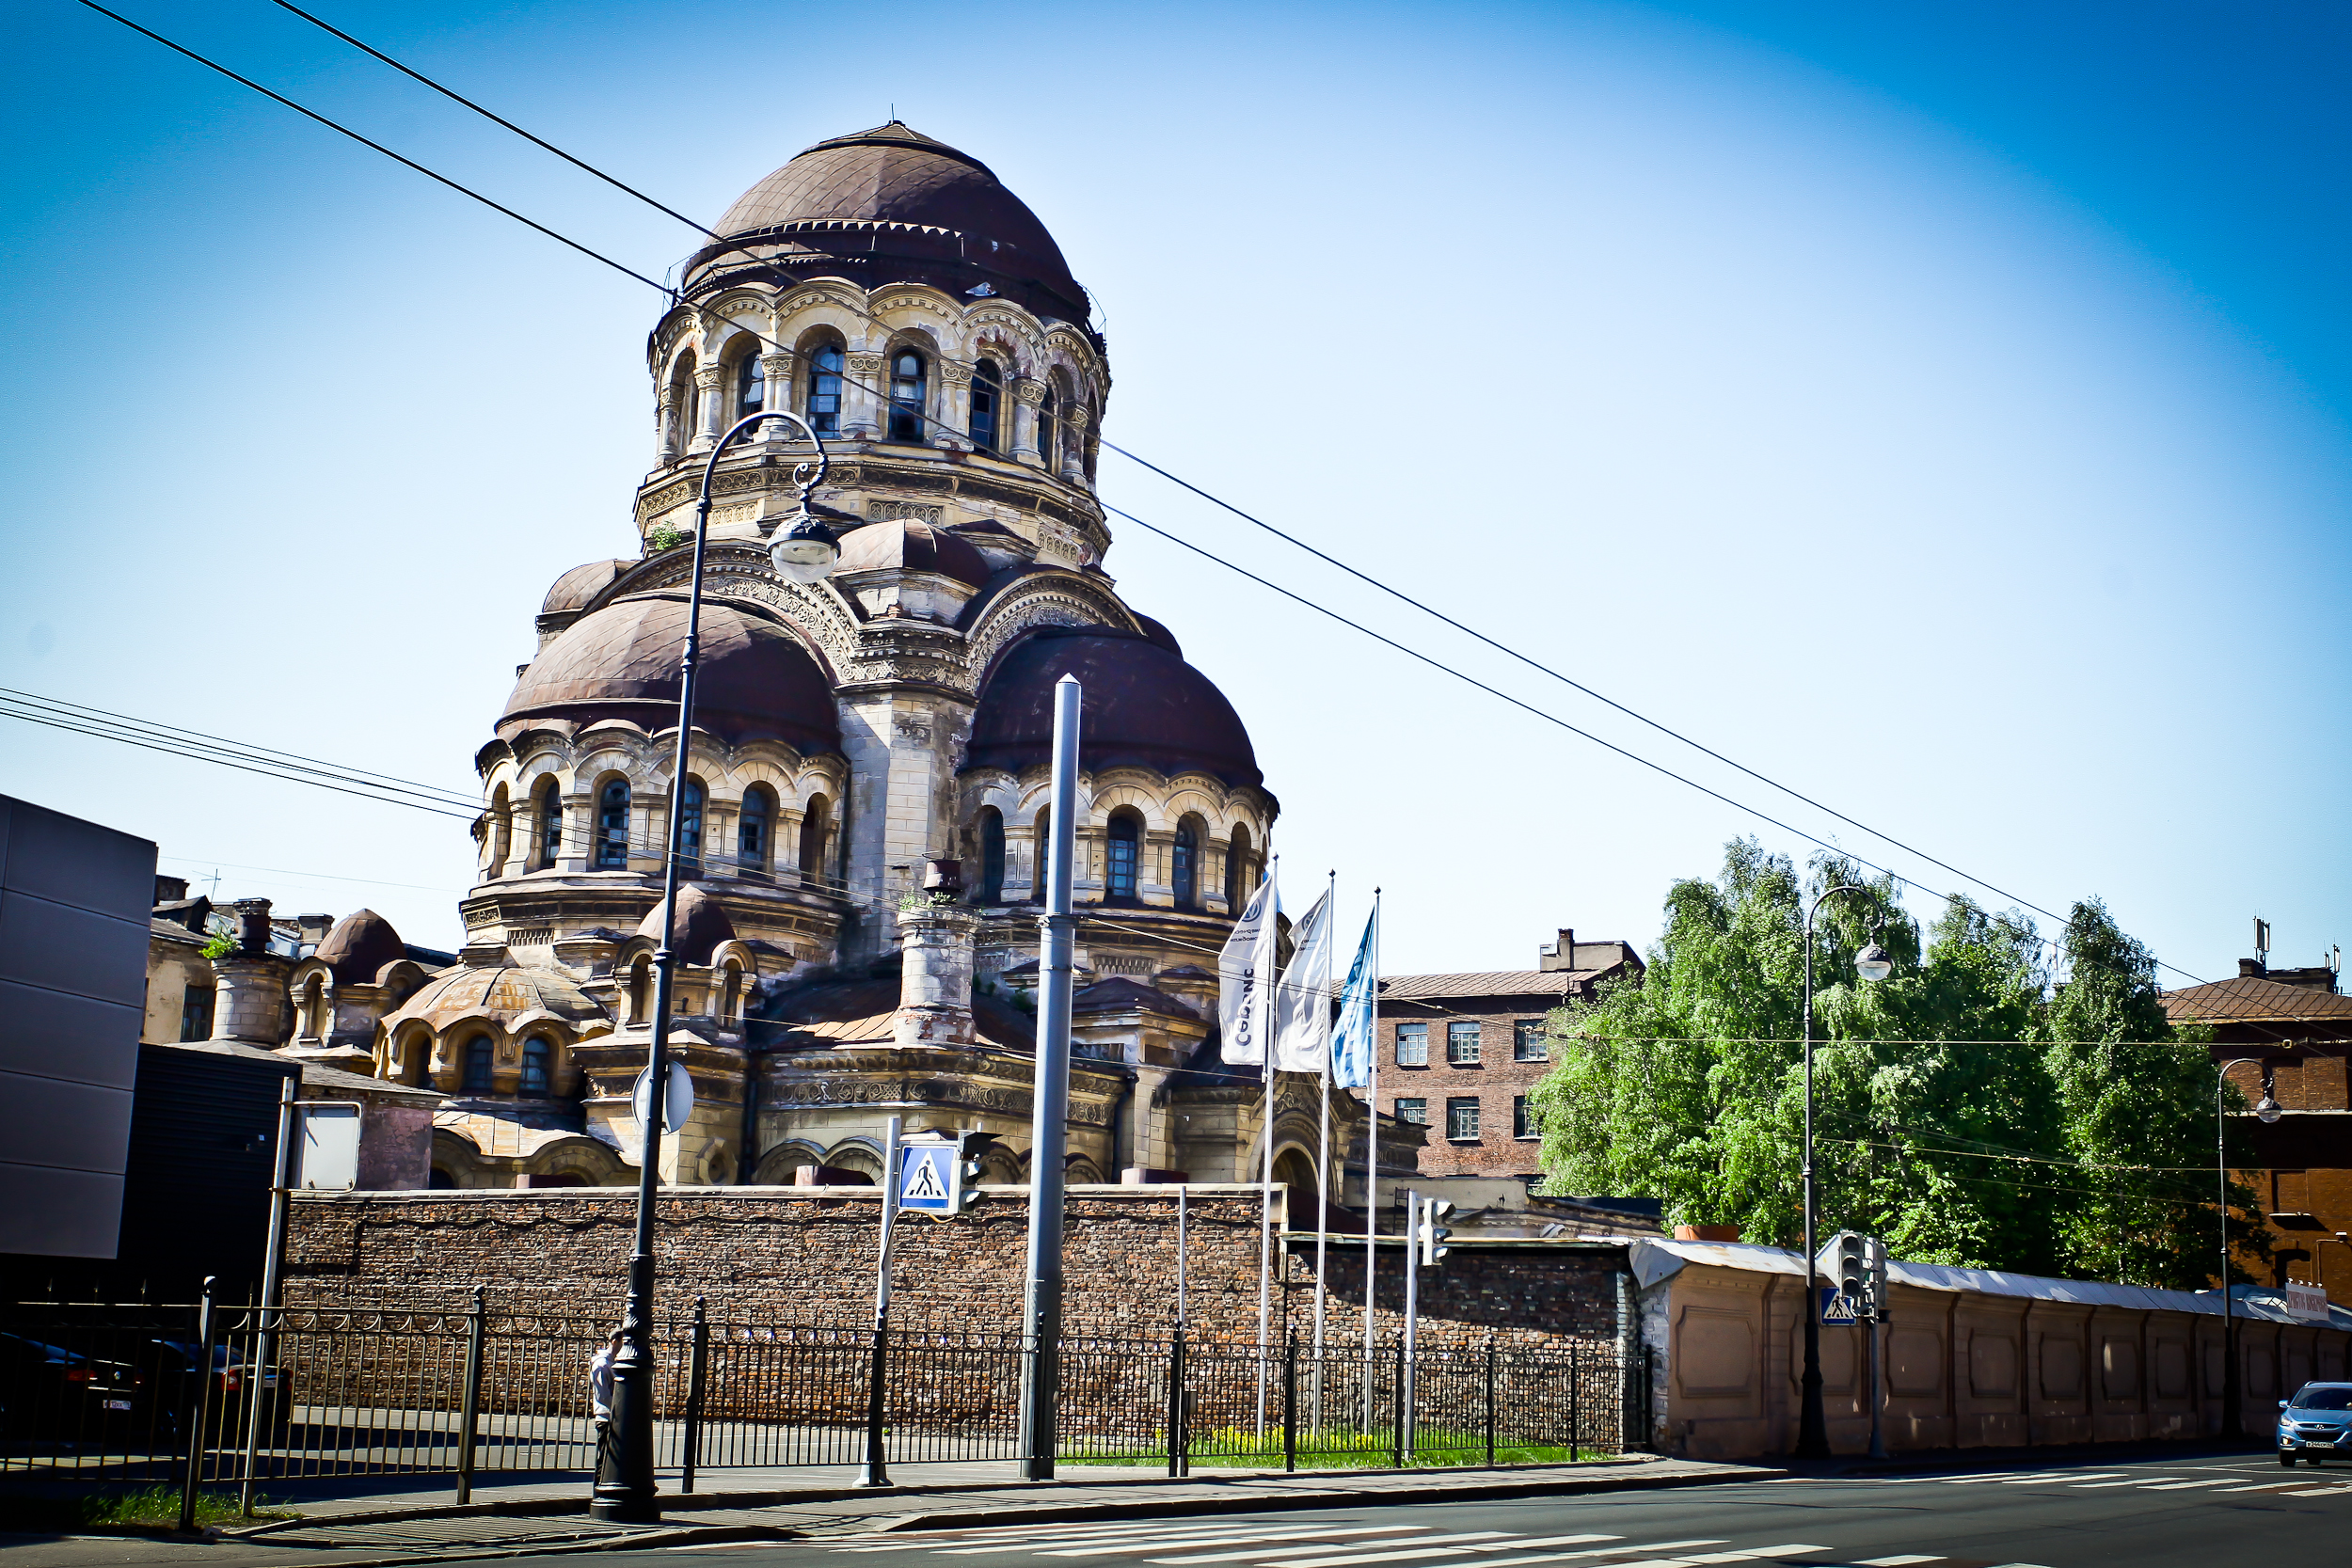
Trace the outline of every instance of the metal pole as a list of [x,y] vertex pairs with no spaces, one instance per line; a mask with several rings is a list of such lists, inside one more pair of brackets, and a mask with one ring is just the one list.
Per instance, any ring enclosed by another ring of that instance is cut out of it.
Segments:
[[1868,1457],[1879,1461],[1890,1457],[1885,1445],[1883,1431],[1883,1361],[1884,1341],[1882,1325],[1883,1305],[1873,1303],[1873,1311],[1868,1324],[1870,1425]]
[[[1272,1266],[1272,1197],[1276,1074],[1271,1000],[1275,990],[1271,977],[1262,976],[1256,990],[1267,1001],[1258,1037],[1263,1043],[1261,1066],[1264,1087],[1263,1120],[1263,1154],[1262,1171],[1261,1258],[1257,1350],[1256,1433],[1262,1443],[1266,1426],[1270,1345],[1270,1289]],[[1277,911],[1270,908],[1264,913],[1269,925],[1276,920]]]
[[1286,1330],[1283,1382],[1283,1410],[1282,1433],[1285,1473],[1295,1472],[1296,1456],[1296,1426],[1297,1341],[1295,1329]]
[[457,1461],[456,1502],[461,1506],[469,1503],[476,1454],[481,1385],[484,1367],[485,1288],[478,1283],[472,1287],[468,1315],[467,1342]]
[[294,1178],[293,1145],[299,1068],[281,1082],[278,1114],[277,1154],[260,1306],[253,1341],[254,1354],[246,1370],[251,1387],[247,1392],[249,1415],[240,1492],[240,1514],[252,1518],[260,1435],[265,1421],[275,1423],[271,1388],[275,1352],[274,1313],[280,1293],[283,1249],[290,1188]]
[[1422,1201],[1417,1192],[1407,1190],[1406,1242],[1406,1293],[1400,1399],[1400,1451],[1409,1458],[1416,1448],[1413,1438],[1416,1410],[1418,1282]]
[[1803,1459],[1830,1458],[1822,1400],[1822,1380],[1820,1358],[1820,1284],[1816,1256],[1816,1179],[1813,1148],[1815,1106],[1813,1051],[1813,931],[1816,912],[1822,902],[1835,895],[1865,891],[1851,884],[1824,890],[1806,909],[1803,930],[1804,964],[1803,1022],[1804,1053],[1803,1235],[1805,1291],[1802,1307],[1804,1323],[1801,1421],[1796,1456]]
[[1394,1465],[1401,1468],[1405,1465],[1406,1443],[1406,1359],[1404,1343],[1401,1338],[1394,1342],[1394,1363],[1391,1388],[1392,1423],[1391,1428],[1391,1445]]
[[[1313,1431],[1322,1431],[1327,1270],[1328,1204],[1330,1194],[1330,1101],[1333,1072],[1332,1041],[1327,1025],[1321,1057],[1320,1115],[1317,1163],[1315,1289],[1310,1428]],[[1328,952],[1336,912],[1336,871],[1330,872],[1325,903],[1325,944]],[[1328,998],[1318,995],[1310,1004],[1323,1010],[1319,1021],[1327,1024]]]
[[1497,1348],[1491,1334],[1487,1340],[1485,1370],[1486,1465],[1491,1468],[1495,1463],[1497,1416],[1496,1403],[1497,1383]]
[[880,1180],[881,1207],[877,1291],[870,1360],[866,1422],[865,1474],[857,1485],[867,1489],[891,1486],[885,1465],[884,1410],[891,1256],[898,1205],[901,1151],[901,1117],[894,1116],[887,1118],[882,1175]]
[[1373,913],[1373,957],[1369,980],[1372,989],[1367,1091],[1367,1160],[1366,1181],[1365,1285],[1363,1317],[1363,1430],[1369,1435],[1374,1424],[1375,1299],[1376,1280],[1377,1147],[1377,1066],[1381,1049],[1378,1006],[1378,972],[1380,889],[1375,887]]
[[1188,1185],[1180,1182],[1178,1190],[1178,1276],[1177,1323],[1180,1333],[1188,1323],[1187,1273]]
[[199,1300],[197,1341],[200,1353],[192,1370],[196,1386],[194,1397],[184,1401],[190,1420],[178,1528],[184,1533],[195,1530],[199,1478],[207,1449],[206,1429],[210,1409],[210,1392],[214,1375],[215,1327],[214,1311],[215,1276],[204,1277]]
[[1177,1479],[1184,1474],[1185,1440],[1183,1417],[1184,1391],[1184,1331],[1181,1316],[1171,1338],[1167,1423],[1168,1446],[1168,1477]]
[[2243,1435],[2241,1405],[2241,1370],[2235,1344],[2233,1302],[2230,1291],[2231,1257],[2228,1226],[2229,1205],[2225,1101],[2228,1070],[2237,1065],[2260,1064],[2261,1058],[2237,1058],[2223,1064],[2217,1069],[2217,1158],[2220,1239],[2220,1261],[2219,1289],[2224,1324],[2224,1373],[2222,1435],[2230,1438]]
[[691,1494],[694,1489],[702,1426],[702,1418],[707,1382],[708,1330],[706,1297],[698,1294],[695,1300],[684,1436],[681,1492]]
[[1067,674],[1056,686],[1047,904],[1041,926],[1041,983],[1036,1078],[1034,1086],[1027,1272],[1024,1319],[1025,1366],[1022,1444],[1025,1479],[1048,1481],[1055,1474],[1063,1279],[1064,1168],[1073,998],[1073,927],[1072,891],[1082,703],[1081,683]]

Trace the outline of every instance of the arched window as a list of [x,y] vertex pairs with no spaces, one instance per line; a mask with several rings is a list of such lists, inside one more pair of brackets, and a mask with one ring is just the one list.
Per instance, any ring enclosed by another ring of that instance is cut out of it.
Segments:
[[323,978],[314,974],[307,982],[302,1009],[302,1026],[300,1033],[308,1037],[324,1038],[328,1034],[329,1016]]
[[927,407],[925,363],[922,355],[911,349],[901,349],[892,356],[888,439],[898,442],[920,442],[923,438],[924,415]]
[[980,866],[979,880],[976,902],[985,905],[1001,902],[1004,877],[1006,844],[1003,817],[995,807],[983,807],[978,816],[977,831]]
[[633,1024],[646,1022],[650,1017],[648,1005],[650,967],[648,958],[641,955],[630,967],[628,994],[629,1012],[628,1022]]
[[809,423],[819,436],[832,437],[839,435],[844,360],[843,353],[838,347],[828,345],[816,350],[810,360],[805,414]]
[[1002,385],[998,368],[992,359],[982,358],[977,362],[971,388],[971,417],[969,430],[972,442],[978,450],[993,452],[998,449]]
[[803,818],[799,857],[799,869],[804,878],[816,879],[824,877],[830,828],[830,811],[828,799],[818,794],[809,801]]
[[696,428],[697,391],[694,382],[694,366],[692,356],[682,356],[675,365],[666,406],[671,423],[664,439],[665,450],[674,456],[681,451],[691,439]]
[[490,1093],[492,1088],[493,1042],[488,1035],[476,1035],[465,1047],[461,1092],[475,1094]]
[[510,849],[510,797],[507,785],[501,784],[495,789],[489,811],[490,826],[487,871],[492,877],[502,873]]
[[1197,819],[1187,816],[1179,823],[1171,846],[1171,879],[1175,904],[1181,909],[1196,909],[1199,904],[1199,857],[1200,838]]
[[1109,898],[1133,900],[1137,893],[1139,854],[1142,824],[1139,816],[1131,811],[1122,810],[1113,814],[1109,820],[1106,840],[1105,895]]
[[1051,854],[1052,835],[1050,808],[1041,808],[1036,815],[1033,832],[1032,902],[1045,902],[1051,875]]
[[740,966],[731,961],[724,966],[723,978],[718,1007],[718,1022],[723,1026],[732,1023],[738,1016],[741,999],[742,973]]
[[1042,467],[1050,473],[1056,470],[1056,451],[1057,448],[1057,403],[1054,389],[1049,386],[1045,390],[1039,409],[1037,441]]
[[1246,827],[1237,825],[1232,832],[1226,863],[1225,891],[1229,912],[1237,917],[1243,911],[1248,895],[1252,890],[1248,879],[1248,864],[1251,843],[1249,832]]
[[539,830],[535,863],[541,868],[553,868],[561,850],[564,823],[564,810],[559,783],[551,778],[545,781],[541,788],[537,816]]
[[746,791],[739,818],[738,870],[742,875],[764,875],[770,868],[776,804],[773,792],[763,784],[755,784]]
[[689,777],[680,792],[678,832],[673,847],[677,856],[680,876],[698,877],[702,874],[703,833],[705,793],[701,782]]
[[526,1042],[523,1048],[519,1089],[523,1095],[546,1096],[551,1092],[551,1052],[548,1043],[542,1037],[533,1037]]
[[738,368],[737,382],[737,410],[735,418],[739,420],[762,411],[765,405],[766,373],[759,354],[755,351],[744,355]]
[[615,779],[606,784],[600,794],[595,863],[599,869],[628,869],[631,790],[626,780]]

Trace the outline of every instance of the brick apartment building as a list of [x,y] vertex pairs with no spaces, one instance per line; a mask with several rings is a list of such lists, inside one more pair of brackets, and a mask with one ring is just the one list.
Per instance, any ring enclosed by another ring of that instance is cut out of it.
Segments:
[[1572,1000],[1590,1000],[1601,981],[1643,974],[1643,963],[1627,942],[1579,942],[1571,929],[1561,929],[1554,943],[1540,949],[1534,971],[1384,976],[1378,1006],[1381,1056],[1378,1090],[1384,1110],[1432,1128],[1419,1159],[1422,1175],[1533,1179],[1539,1174],[1539,1135],[1529,1108],[1529,1095],[1550,1064],[1544,1024],[1548,1013]]

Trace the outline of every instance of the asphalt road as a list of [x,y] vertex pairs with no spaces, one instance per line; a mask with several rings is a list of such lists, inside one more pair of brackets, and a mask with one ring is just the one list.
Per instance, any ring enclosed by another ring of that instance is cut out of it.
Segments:
[[644,1568],[682,1568],[681,1557],[713,1557],[761,1568],[1636,1568],[1742,1562],[1901,1568],[2087,1568],[2341,1562],[2352,1537],[2352,1467],[2282,1470],[2274,1458],[2220,1456],[2169,1463],[2070,1464],[2018,1470],[1776,1481],[1572,1498],[1403,1505],[1175,1520],[1047,1525],[689,1548],[644,1554],[597,1553],[599,1568],[633,1559]]

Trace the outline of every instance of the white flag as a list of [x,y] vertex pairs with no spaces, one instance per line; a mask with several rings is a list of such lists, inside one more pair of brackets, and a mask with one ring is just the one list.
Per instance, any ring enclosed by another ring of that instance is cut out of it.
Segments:
[[1331,1037],[1330,987],[1330,894],[1328,890],[1293,928],[1294,955],[1277,990],[1274,1064],[1277,1070],[1311,1073],[1324,1073],[1328,1064]]
[[1221,1058],[1230,1064],[1256,1064],[1264,1061],[1264,1033],[1268,1025],[1270,1009],[1266,1006],[1265,988],[1273,983],[1276,968],[1278,859],[1269,862],[1265,879],[1248,902],[1219,956]]

